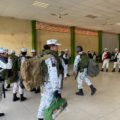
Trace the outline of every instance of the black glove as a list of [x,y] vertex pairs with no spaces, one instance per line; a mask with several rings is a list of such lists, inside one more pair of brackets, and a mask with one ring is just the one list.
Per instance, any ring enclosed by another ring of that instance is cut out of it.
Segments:
[[61,95],[58,91],[57,89],[54,93],[54,97],[57,98],[61,98]]

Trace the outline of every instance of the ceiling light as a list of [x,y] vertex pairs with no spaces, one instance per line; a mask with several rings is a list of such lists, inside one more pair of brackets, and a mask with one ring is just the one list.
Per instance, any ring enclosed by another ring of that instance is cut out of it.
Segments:
[[58,13],[50,13],[50,15],[55,16],[59,17],[57,18],[62,18],[63,16],[70,15],[68,13],[64,13],[63,8],[61,7],[58,8]]
[[39,7],[46,8],[50,5],[49,4],[38,1],[34,1],[32,5],[35,6]]
[[57,13],[51,13],[50,15],[54,16],[58,16],[58,18],[62,18],[64,16],[68,15],[68,13],[63,13],[65,14],[60,13],[56,14]]

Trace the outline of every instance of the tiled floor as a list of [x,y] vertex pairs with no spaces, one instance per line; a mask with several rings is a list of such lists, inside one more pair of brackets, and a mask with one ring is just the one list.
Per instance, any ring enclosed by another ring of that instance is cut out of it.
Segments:
[[[97,93],[93,96],[90,95],[90,90],[88,86],[86,85],[84,85],[84,91],[85,95],[83,96],[76,96],[75,93],[77,89],[76,84],[76,82],[73,76],[69,77],[68,79],[64,81],[64,87],[62,96],[66,98],[68,101],[68,106],[66,110],[60,114],[56,120],[120,120],[120,73],[116,72],[117,73],[107,72],[109,73],[103,72],[101,72],[97,77],[93,78],[92,79],[93,84],[95,85],[97,89]],[[12,102],[12,92],[11,88],[10,91],[7,92],[7,98],[2,100],[0,103],[0,111],[4,111],[6,114],[6,116],[2,118],[0,118],[0,120],[37,120],[36,115],[37,117],[37,110],[39,105],[40,95],[41,94],[36,94],[28,92],[25,93],[25,94],[28,98],[28,100],[24,102]]]

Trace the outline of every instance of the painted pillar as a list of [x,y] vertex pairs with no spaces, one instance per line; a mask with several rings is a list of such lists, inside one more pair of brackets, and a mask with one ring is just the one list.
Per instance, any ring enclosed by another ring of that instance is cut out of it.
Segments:
[[37,52],[37,45],[36,34],[37,36],[36,27],[36,21],[34,20],[31,21],[32,31],[32,49],[35,49]]
[[118,34],[118,46],[120,52],[120,34]]
[[71,63],[75,62],[74,61],[75,55],[75,27],[70,27],[70,35],[71,47]]
[[98,54],[101,55],[102,55],[102,31],[98,31]]

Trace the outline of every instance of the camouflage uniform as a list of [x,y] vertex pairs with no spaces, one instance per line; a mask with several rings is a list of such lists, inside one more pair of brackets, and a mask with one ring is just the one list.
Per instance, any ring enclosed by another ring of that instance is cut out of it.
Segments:
[[[44,118],[44,111],[48,108],[49,108],[50,105],[55,98],[60,97],[60,94],[58,93],[59,89],[59,75],[62,69],[60,69],[61,65],[60,64],[60,60],[57,54],[55,54],[57,53],[51,50],[45,50],[45,52],[43,53],[51,55],[50,56],[50,57],[44,60],[45,65],[47,68],[46,74],[45,76],[46,80],[43,85],[42,88],[43,88],[42,90],[44,91],[41,91],[41,98],[40,105],[38,111],[38,120],[43,120]],[[57,40],[53,39],[49,39],[51,40],[47,40],[47,45],[51,45],[49,44],[53,45],[53,44],[57,46],[58,44],[57,45]]]
[[91,81],[88,77],[87,70],[87,66],[81,66],[84,64],[79,64],[81,61],[84,62],[86,61],[82,61],[82,55],[86,55],[87,54],[83,52],[79,52],[79,55],[78,53],[76,57],[75,58],[74,62],[74,66],[73,70],[75,74],[76,72],[76,78],[78,86],[78,90],[80,91],[76,92],[76,95],[82,95],[83,96],[84,95],[83,88],[83,82],[84,82],[90,87],[91,91],[91,95],[94,95],[96,91],[96,88],[93,86]]
[[0,101],[2,98],[2,82],[0,82]]

